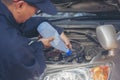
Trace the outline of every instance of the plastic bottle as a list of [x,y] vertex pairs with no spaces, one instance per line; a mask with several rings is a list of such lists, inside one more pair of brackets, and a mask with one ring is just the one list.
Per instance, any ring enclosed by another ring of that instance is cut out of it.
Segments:
[[64,54],[68,56],[72,54],[71,50],[69,50],[61,39],[60,36],[56,30],[57,29],[55,29],[47,22],[42,22],[41,25],[40,23],[37,29],[37,30],[42,37],[45,38],[54,37],[54,40],[50,42],[50,43],[53,47],[66,53],[67,54]]

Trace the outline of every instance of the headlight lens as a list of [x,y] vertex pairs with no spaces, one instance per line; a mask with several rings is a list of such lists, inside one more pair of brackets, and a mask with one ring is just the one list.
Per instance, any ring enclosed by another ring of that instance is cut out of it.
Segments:
[[98,65],[94,64],[91,64],[89,65],[84,66],[71,69],[66,70],[62,70],[58,72],[54,72],[47,75],[44,79],[45,80],[108,80],[109,78],[110,73],[112,65],[111,67],[111,64],[98,64],[100,65],[96,64]]
[[71,69],[73,70],[68,70],[59,72],[57,73],[51,74],[48,76],[46,76],[44,80],[88,80],[89,77],[87,75],[89,74],[87,70],[85,69],[80,69],[82,70],[76,69]]

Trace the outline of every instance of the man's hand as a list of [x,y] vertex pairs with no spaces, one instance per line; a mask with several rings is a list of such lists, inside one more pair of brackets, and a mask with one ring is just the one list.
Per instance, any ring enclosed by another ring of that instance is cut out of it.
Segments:
[[67,48],[72,49],[72,46],[68,38],[64,33],[63,31],[60,36],[64,43],[65,43],[66,47],[69,47]]
[[42,38],[37,41],[40,41],[44,44],[45,48],[49,48],[51,46],[50,42],[54,40],[54,37],[51,37],[47,38]]

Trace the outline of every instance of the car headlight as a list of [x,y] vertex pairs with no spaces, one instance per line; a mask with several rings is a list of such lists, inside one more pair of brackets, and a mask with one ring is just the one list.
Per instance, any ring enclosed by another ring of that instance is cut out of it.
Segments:
[[112,64],[110,63],[105,64],[101,63],[97,63],[95,64],[91,64],[82,66],[74,67],[73,67],[69,69],[65,69],[61,68],[61,70],[56,71],[56,70],[46,75],[43,80],[108,80],[110,76],[109,76],[111,72],[112,66]]

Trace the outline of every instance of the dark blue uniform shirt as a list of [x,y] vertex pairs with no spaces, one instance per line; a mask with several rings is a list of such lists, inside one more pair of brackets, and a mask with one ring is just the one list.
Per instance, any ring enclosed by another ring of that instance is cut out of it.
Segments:
[[[43,50],[44,46],[43,46],[42,42],[35,42],[30,45],[27,45],[32,41],[28,38],[38,36],[37,27],[40,23],[41,22],[46,20],[42,18],[37,18],[33,17],[29,19],[29,20],[22,24],[18,24],[15,20],[10,12],[4,4],[0,1],[0,80],[33,80],[34,77],[37,77],[41,75],[46,67],[45,62],[44,54]],[[63,29],[55,27],[58,31],[60,33],[63,31],[61,30]]]

